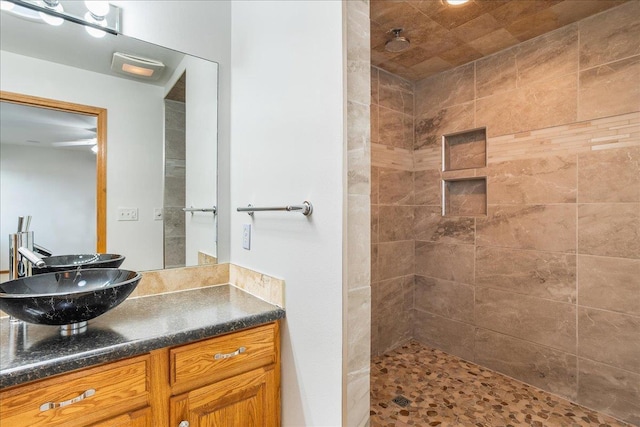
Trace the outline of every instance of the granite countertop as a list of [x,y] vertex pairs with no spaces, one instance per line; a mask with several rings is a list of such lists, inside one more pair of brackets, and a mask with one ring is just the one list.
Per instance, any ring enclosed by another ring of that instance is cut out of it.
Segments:
[[109,312],[89,322],[88,330],[83,334],[67,337],[60,336],[59,327],[22,323],[10,323],[6,317],[0,321],[0,388],[11,386],[94,365],[142,354],[160,348],[178,345],[267,323],[285,317],[285,311],[231,285],[214,286],[127,300]]

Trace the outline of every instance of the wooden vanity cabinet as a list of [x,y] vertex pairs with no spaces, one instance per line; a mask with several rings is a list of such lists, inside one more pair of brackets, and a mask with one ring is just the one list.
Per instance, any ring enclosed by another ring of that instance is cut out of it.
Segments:
[[[128,413],[149,408],[151,399],[148,377],[149,371],[149,354],[129,359],[111,363],[22,385],[0,392],[0,427],[36,427],[40,426],[55,427],[59,426],[74,427],[97,425],[102,426],[140,426],[151,425],[150,411],[134,415]],[[123,424],[122,419],[128,417],[139,421]],[[139,422],[140,417],[147,420],[147,424]],[[112,419],[116,421],[103,424]]]
[[280,425],[280,352],[279,323],[275,322],[181,346],[153,351],[148,354],[49,378],[6,389],[0,392],[0,427],[35,427],[39,426],[90,427],[202,427],[247,426],[274,427]]
[[170,378],[172,393],[170,400],[170,426],[180,426],[181,422],[188,421],[188,427],[228,427],[247,426],[275,427],[280,425],[280,370],[279,325],[277,322],[232,334],[226,335],[179,347],[170,350]]

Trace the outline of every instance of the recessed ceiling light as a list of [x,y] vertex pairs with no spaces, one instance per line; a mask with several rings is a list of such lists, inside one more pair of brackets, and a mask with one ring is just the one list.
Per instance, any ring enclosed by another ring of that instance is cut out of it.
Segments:
[[452,6],[457,6],[462,5],[468,2],[470,0],[446,0],[447,3]]

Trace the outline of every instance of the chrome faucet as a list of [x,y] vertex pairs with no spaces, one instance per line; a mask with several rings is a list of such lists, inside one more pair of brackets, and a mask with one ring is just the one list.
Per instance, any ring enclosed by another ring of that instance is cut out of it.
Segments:
[[45,262],[36,253],[25,247],[19,247],[18,252],[34,265],[39,268],[45,267]]

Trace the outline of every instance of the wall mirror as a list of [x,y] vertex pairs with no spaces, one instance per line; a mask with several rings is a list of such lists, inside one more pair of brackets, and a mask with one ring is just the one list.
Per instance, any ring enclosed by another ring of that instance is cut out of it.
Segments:
[[[213,211],[217,203],[217,122],[218,64],[123,35],[107,34],[100,38],[91,37],[80,24],[66,21],[60,26],[49,25],[40,20],[17,16],[2,10],[0,26],[0,89],[4,98],[0,104],[0,271],[8,268],[8,234],[16,231],[17,217],[31,215],[35,242],[56,254],[101,251],[124,254],[126,259],[122,267],[140,271],[216,262],[216,216]],[[122,72],[122,62],[135,66],[141,58],[163,64],[160,71],[150,79]],[[125,54],[123,58],[113,60],[116,53]]]

